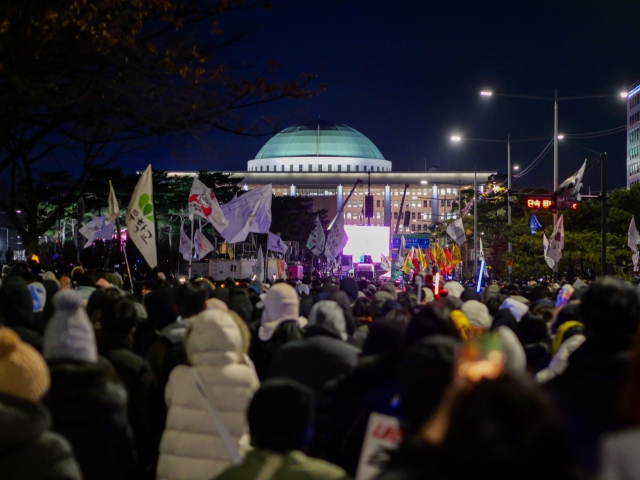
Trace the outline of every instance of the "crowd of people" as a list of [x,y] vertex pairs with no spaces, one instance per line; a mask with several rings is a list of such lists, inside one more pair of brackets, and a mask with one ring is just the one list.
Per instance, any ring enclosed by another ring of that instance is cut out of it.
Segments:
[[232,480],[343,479],[357,476],[372,413],[384,415],[397,421],[401,435],[395,449],[377,452],[377,477],[383,480],[497,478],[532,479],[640,479],[640,292],[635,284],[608,277],[591,283],[493,282],[478,291],[453,280],[435,285],[433,276],[424,276],[420,291],[412,284],[365,280],[309,277],[265,283],[255,279],[216,281],[205,276],[181,283],[159,274],[129,290],[117,272],[90,271],[79,267],[57,274],[20,263],[4,267],[0,287],[0,479],[88,479]]

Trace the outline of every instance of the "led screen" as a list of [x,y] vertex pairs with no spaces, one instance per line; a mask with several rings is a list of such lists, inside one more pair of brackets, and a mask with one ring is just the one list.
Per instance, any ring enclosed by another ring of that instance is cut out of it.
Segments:
[[389,257],[389,239],[390,227],[361,226],[349,225],[344,226],[348,241],[343,251],[343,254],[353,256],[353,263],[360,263],[362,255],[371,255],[373,262],[381,262],[381,254]]

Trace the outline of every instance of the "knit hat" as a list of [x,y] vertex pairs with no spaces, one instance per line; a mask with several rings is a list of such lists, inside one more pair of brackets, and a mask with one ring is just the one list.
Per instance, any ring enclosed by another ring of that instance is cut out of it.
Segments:
[[33,300],[25,281],[21,277],[11,276],[4,278],[0,287],[0,325],[11,327],[30,327],[32,322],[33,314]]
[[355,302],[358,297],[358,286],[354,277],[344,277],[340,282],[340,290],[345,292],[349,298],[351,302]]
[[465,289],[463,285],[458,282],[454,281],[449,281],[444,284],[444,289],[448,290],[448,295],[451,296],[459,298],[464,291]]
[[29,283],[28,288],[31,294],[33,301],[33,311],[38,312],[42,311],[46,302],[47,294],[46,290],[43,284],[39,282],[34,282],[30,284]]
[[516,299],[515,296],[511,296],[503,301],[502,306],[501,304],[500,309],[506,309],[510,310],[517,322],[527,313],[529,309],[527,305]]
[[98,356],[94,330],[82,305],[82,298],[74,290],[62,290],[54,296],[53,301],[55,312],[49,321],[45,330],[43,346],[43,354],[46,360],[65,359],[70,359],[94,363],[98,361]]
[[55,274],[51,271],[47,271],[42,275],[42,279],[45,280],[53,280],[57,281]]
[[492,319],[486,306],[482,303],[476,300],[469,300],[463,304],[461,310],[465,315],[469,321],[469,323],[473,326],[479,327],[486,331],[490,330],[492,323]]
[[261,325],[259,329],[259,338],[264,341],[270,340],[278,326],[283,322],[287,320],[296,320],[299,316],[299,307],[300,301],[297,293],[294,288],[286,283],[282,282],[273,285],[267,292],[262,303],[263,308],[261,320]]
[[433,291],[428,287],[423,287],[422,289],[423,293],[424,303],[429,303],[433,301],[435,297]]
[[31,346],[21,341],[18,335],[8,328],[0,328],[0,392],[36,402],[46,393],[50,385],[50,378],[47,366],[41,355]]

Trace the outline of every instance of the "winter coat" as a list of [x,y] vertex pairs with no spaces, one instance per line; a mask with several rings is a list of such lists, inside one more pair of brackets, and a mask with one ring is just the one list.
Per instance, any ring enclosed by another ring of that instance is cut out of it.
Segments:
[[398,393],[398,385],[396,379],[396,372],[401,355],[398,351],[383,355],[373,355],[362,358],[357,366],[352,371],[327,383],[318,399],[316,422],[316,435],[311,454],[344,468],[350,475],[355,476],[370,413],[377,412],[393,416],[399,416],[393,400]]
[[133,436],[127,414],[127,394],[124,386],[109,363],[103,358],[96,364],[84,362],[60,360],[48,362],[51,376],[51,388],[43,400],[52,414],[54,431],[63,435],[71,444],[85,480],[116,480],[137,478],[137,462]]
[[147,468],[155,468],[160,438],[163,429],[164,415],[164,408],[159,402],[158,387],[155,377],[147,361],[131,351],[133,342],[130,336],[124,338],[99,331],[97,338],[98,353],[108,359],[127,391],[128,397],[128,414],[135,440],[136,447],[141,465]]
[[186,364],[187,362],[184,344],[187,330],[190,320],[188,319],[172,323],[163,328],[148,350],[146,357],[157,380],[162,395],[169,379],[170,373],[176,366]]
[[[281,456],[282,462],[273,474],[268,480],[345,480],[349,478],[344,470],[325,461],[309,457],[299,451],[290,451]],[[237,480],[256,479],[267,459],[274,454],[266,450],[257,449],[248,453],[246,459],[242,465],[230,467],[214,479],[218,480]]]
[[275,352],[274,358],[270,365],[269,377],[285,377],[293,379],[314,390],[318,394],[329,380],[348,372],[357,364],[360,351],[359,349],[345,342],[337,331],[323,325],[310,325],[305,330],[305,338],[288,343]]
[[186,340],[187,357],[192,366],[180,365],[171,372],[165,395],[168,411],[165,430],[162,437],[157,473],[158,480],[209,480],[231,464],[230,457],[213,421],[207,402],[198,388],[193,373],[197,372],[206,392],[207,398],[216,408],[234,441],[240,444],[248,444],[246,436],[246,409],[251,398],[260,385],[253,366],[242,354],[242,340],[240,332],[231,315],[220,310],[209,310],[202,313],[192,320],[190,333]]
[[604,480],[640,480],[640,445],[640,428],[636,428],[621,431],[605,437],[601,445],[600,464],[600,478]]
[[302,332],[299,326],[297,318],[281,323],[276,329],[273,335],[268,341],[264,341],[259,338],[258,333],[260,326],[260,321],[253,323],[250,328],[252,338],[249,353],[249,355],[255,366],[258,377],[261,381],[265,380],[268,376],[269,368],[272,360],[277,350],[282,346],[291,341],[300,340],[302,337]]
[[552,396],[566,422],[572,437],[578,463],[581,467],[590,471],[595,471],[597,462],[598,446],[602,435],[624,427],[620,409],[621,399],[621,388],[623,383],[631,339],[594,338],[587,339],[569,358],[568,367],[562,374],[546,383],[545,387]]
[[43,405],[30,402],[17,397],[0,394],[0,477],[15,480],[82,480],[80,469],[74,458],[71,446],[63,437],[50,431],[51,424],[49,415]]

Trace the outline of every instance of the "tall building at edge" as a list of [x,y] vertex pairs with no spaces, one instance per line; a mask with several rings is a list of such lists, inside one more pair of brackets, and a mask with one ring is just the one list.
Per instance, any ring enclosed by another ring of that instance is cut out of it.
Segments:
[[627,189],[640,181],[640,85],[632,89],[627,96]]
[[476,174],[479,191],[483,191],[493,171],[444,171],[438,170],[393,172],[392,161],[386,160],[378,148],[365,136],[353,128],[343,124],[321,120],[315,120],[288,127],[272,137],[248,163],[246,172],[233,172],[243,180],[238,184],[245,190],[272,183],[273,193],[277,196],[297,195],[313,198],[313,209],[327,209],[329,219],[335,215],[358,179],[362,180],[344,208],[344,224],[349,225],[368,225],[368,219],[364,218],[364,203],[368,188],[374,197],[374,216],[369,220],[372,226],[396,226],[405,184],[409,184],[403,211],[410,211],[410,227],[404,228],[400,222],[400,232],[428,232],[434,224],[457,217],[452,204],[458,200],[460,190],[472,188]]

